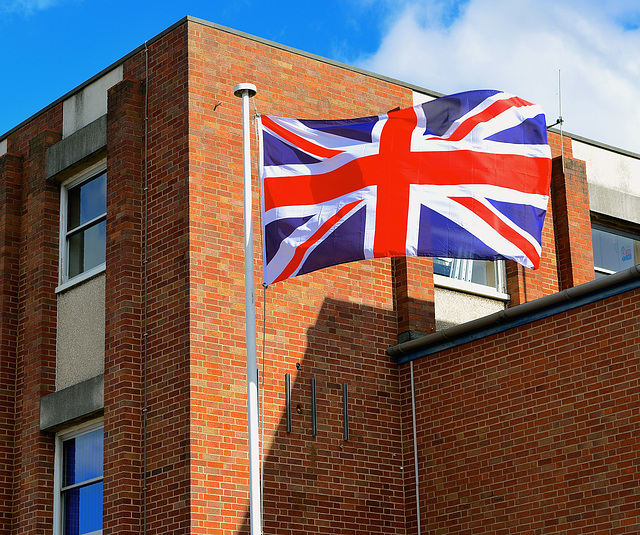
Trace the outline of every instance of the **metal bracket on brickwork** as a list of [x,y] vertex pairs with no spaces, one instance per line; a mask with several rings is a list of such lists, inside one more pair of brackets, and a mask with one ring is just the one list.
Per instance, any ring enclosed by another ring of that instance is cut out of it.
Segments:
[[348,407],[348,387],[347,383],[343,383],[343,408],[344,430],[344,441],[349,441],[349,430]]
[[317,410],[316,387],[316,379],[312,377],[311,382],[312,408],[312,434],[314,437],[317,436]]
[[286,372],[285,377],[285,394],[286,416],[286,425],[287,433],[291,433],[292,429],[291,403],[291,374]]
[[[292,433],[292,406],[291,383],[291,373],[285,373],[285,405],[286,433]],[[316,378],[311,378],[311,406],[312,428],[312,436],[316,437],[318,433],[317,394],[317,382]],[[342,383],[343,441],[349,441],[349,423],[348,400],[348,383]],[[302,408],[301,404],[296,404],[296,410],[297,414],[302,414]]]

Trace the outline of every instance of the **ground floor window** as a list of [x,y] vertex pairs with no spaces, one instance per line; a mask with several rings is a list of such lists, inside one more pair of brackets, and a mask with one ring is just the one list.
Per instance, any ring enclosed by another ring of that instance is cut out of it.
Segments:
[[55,478],[56,494],[55,499],[56,535],[94,535],[102,533],[103,490],[103,425],[100,421],[84,425],[58,434],[56,438],[56,455]]

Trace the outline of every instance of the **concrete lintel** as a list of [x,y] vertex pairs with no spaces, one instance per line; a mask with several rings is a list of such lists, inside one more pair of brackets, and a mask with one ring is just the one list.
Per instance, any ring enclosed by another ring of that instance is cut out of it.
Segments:
[[40,430],[45,431],[54,431],[63,426],[92,417],[103,411],[104,407],[104,375],[99,375],[41,398],[40,409]]
[[60,181],[72,172],[74,165],[81,163],[91,163],[92,157],[99,158],[107,143],[107,116],[104,115],[49,148],[46,155],[46,179],[55,178]]
[[589,184],[589,191],[590,207],[591,211],[618,219],[632,222],[636,224],[640,224],[640,197],[634,195],[630,193],[605,187],[599,184]]

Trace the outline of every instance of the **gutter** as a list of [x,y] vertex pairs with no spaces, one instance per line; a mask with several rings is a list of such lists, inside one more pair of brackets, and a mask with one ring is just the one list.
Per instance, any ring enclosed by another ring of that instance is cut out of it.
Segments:
[[390,347],[387,351],[388,355],[395,357],[398,364],[402,364],[498,333],[542,319],[613,296],[632,290],[640,288],[640,264],[626,270],[547,296],[500,311],[484,317]]

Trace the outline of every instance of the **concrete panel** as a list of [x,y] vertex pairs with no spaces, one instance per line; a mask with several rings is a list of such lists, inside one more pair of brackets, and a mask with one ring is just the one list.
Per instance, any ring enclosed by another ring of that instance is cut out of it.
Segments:
[[7,139],[4,139],[0,141],[0,156],[2,156],[7,153]]
[[435,290],[435,310],[436,330],[438,331],[476,319],[489,315],[504,309],[504,301],[436,287]]
[[[640,225],[640,197],[617,190],[612,189],[596,184],[589,184],[589,195],[590,209],[595,212],[619,219],[631,222]],[[640,182],[640,174],[636,179]]]
[[123,80],[123,66],[120,65],[114,69],[63,102],[63,137],[64,139],[107,113],[107,90],[111,87],[119,82]]
[[419,92],[413,91],[413,104],[414,106],[434,100],[436,97],[424,94]]
[[49,179],[65,171],[72,172],[73,166],[81,162],[86,163],[92,156],[101,157],[102,148],[106,150],[107,134],[107,117],[104,115],[71,135],[52,146],[47,150],[46,159],[46,169],[45,178]]
[[585,161],[589,191],[590,209],[595,212],[640,224],[640,157],[620,153],[575,140],[573,140],[573,151],[574,157]]
[[587,175],[589,185],[596,184],[605,188],[640,197],[640,157],[635,157],[574,140],[573,145],[573,157],[586,161]]
[[51,431],[62,425],[69,425],[70,423],[95,416],[104,409],[104,376],[100,375],[41,398],[40,409],[40,429],[44,431]]
[[60,390],[88,379],[104,373],[105,331],[105,273],[72,287],[58,295],[57,357],[56,364],[56,390]]

